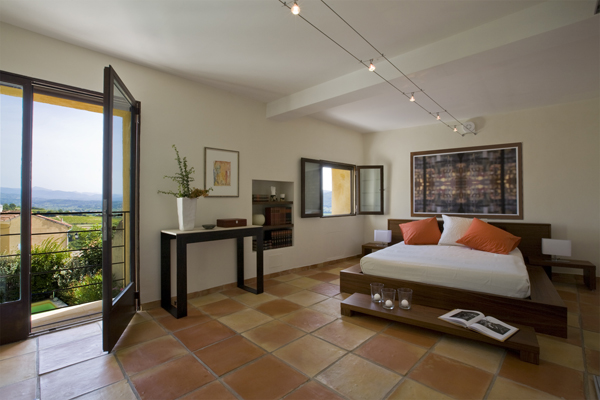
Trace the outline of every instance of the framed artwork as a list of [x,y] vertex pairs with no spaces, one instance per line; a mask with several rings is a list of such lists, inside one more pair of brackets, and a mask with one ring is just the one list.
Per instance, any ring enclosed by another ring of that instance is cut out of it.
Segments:
[[205,147],[205,178],[204,183],[206,189],[210,188],[214,189],[210,192],[208,197],[239,197],[239,152],[237,151],[218,149]]
[[523,219],[522,143],[507,144],[418,152],[411,153],[411,215],[427,217],[445,215],[500,219]]

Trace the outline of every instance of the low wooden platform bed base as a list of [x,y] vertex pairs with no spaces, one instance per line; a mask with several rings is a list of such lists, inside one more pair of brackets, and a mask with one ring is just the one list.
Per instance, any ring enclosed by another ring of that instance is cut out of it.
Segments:
[[[457,308],[477,310],[507,322],[534,327],[535,332],[567,338],[567,308],[542,267],[527,266],[530,280],[531,294],[530,298],[522,299],[446,287],[383,277],[366,275],[361,272],[360,263],[340,272],[340,290],[344,293],[357,293],[370,294],[370,282],[381,282],[387,287],[397,288],[404,287],[413,289],[413,303],[429,307],[447,310]],[[550,224],[500,223],[490,223],[522,238],[519,248],[526,260],[530,255],[541,255],[541,237],[550,238]],[[392,244],[399,243],[403,238],[398,224],[413,221],[409,220],[389,219],[387,228],[392,231]]]

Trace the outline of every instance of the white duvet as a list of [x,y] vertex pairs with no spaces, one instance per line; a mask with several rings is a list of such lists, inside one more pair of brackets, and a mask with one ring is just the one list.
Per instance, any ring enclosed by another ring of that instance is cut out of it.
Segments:
[[528,273],[521,253],[518,248],[507,255],[490,253],[459,246],[427,245],[406,245],[402,242],[370,254],[362,258],[360,264],[364,274],[424,283],[520,298],[527,298],[530,294],[530,285]]

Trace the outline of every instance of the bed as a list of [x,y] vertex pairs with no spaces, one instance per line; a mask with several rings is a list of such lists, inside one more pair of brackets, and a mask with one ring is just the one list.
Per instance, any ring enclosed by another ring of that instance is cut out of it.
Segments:
[[[450,310],[455,308],[474,309],[508,322],[532,326],[537,332],[560,337],[567,337],[567,308],[543,269],[539,267],[526,265],[529,281],[529,297],[521,298],[460,288],[387,277],[367,275],[361,271],[360,263],[340,272],[340,290],[344,293],[370,293],[370,283],[374,281],[381,282],[387,287],[407,287],[413,289],[413,299],[415,303],[431,307]],[[493,225],[522,238],[518,247],[526,264],[529,256],[541,255],[541,238],[550,238],[551,224],[510,223],[494,222]],[[400,219],[388,219],[388,229],[392,231],[392,244],[400,243],[403,239],[399,224],[415,221]],[[443,228],[442,221],[438,221],[441,231]]]

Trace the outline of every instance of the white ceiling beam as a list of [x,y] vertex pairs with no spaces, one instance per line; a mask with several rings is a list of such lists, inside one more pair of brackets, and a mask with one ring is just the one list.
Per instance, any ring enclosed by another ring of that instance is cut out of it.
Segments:
[[[413,77],[415,73],[473,55],[567,26],[594,16],[595,0],[563,2],[548,1],[465,31],[461,33],[389,59],[406,74]],[[275,120],[287,120],[313,114],[337,106],[349,103],[375,95],[382,86],[388,85],[365,68],[360,70],[286,96],[267,104],[267,118]],[[380,60],[376,71],[390,81],[402,76],[386,62]],[[410,91],[410,87],[406,86],[404,90]]]

